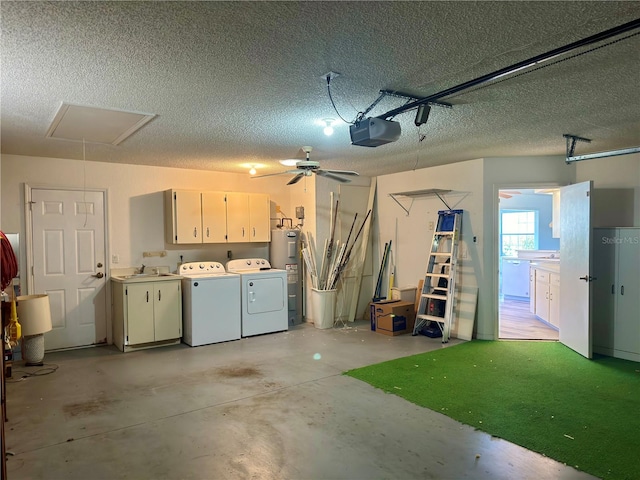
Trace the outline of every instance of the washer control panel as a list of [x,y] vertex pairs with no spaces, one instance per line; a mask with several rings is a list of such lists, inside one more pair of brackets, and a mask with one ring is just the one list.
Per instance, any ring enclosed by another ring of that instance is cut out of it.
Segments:
[[181,275],[205,274],[210,273],[225,273],[225,268],[221,263],[217,262],[211,262],[207,261],[205,262],[193,262],[185,263],[180,266],[179,273]]
[[253,258],[251,259],[242,259],[230,260],[226,265],[228,271],[247,271],[264,270],[271,269],[271,266],[268,260],[261,258]]

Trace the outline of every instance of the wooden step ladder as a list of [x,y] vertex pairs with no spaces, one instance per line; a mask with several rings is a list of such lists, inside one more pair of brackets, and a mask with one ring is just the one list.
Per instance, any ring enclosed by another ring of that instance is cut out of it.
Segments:
[[432,322],[436,322],[442,333],[442,343],[448,343],[453,317],[456,292],[456,274],[458,259],[458,248],[463,210],[440,210],[438,214],[438,221],[435,229],[429,254],[423,286],[420,295],[420,300],[417,312],[413,335],[417,335],[424,326],[428,325]]

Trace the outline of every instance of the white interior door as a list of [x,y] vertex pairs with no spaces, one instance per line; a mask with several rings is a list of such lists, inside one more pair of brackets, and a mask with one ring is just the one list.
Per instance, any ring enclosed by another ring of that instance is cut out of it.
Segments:
[[97,343],[106,343],[106,301],[104,192],[45,189],[33,188],[31,192],[33,272],[33,288],[30,293],[47,293],[50,299],[53,330],[45,334],[45,348],[49,350],[91,345]]
[[591,198],[592,182],[589,181],[561,188],[560,203],[560,306],[559,341],[587,358],[592,358],[592,334],[590,316],[590,283],[592,279],[590,265],[591,243]]

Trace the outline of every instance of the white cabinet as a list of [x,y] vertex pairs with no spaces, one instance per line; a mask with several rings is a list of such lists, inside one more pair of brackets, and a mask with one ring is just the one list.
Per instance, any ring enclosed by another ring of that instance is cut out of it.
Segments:
[[202,216],[201,193],[197,191],[173,190],[167,190],[165,194],[165,235],[167,243],[175,244],[194,243],[202,243]]
[[592,304],[591,315],[593,328],[592,335],[594,352],[630,360],[640,361],[640,228],[623,228],[594,228],[592,270],[595,280],[591,282]]
[[535,267],[529,265],[529,301],[530,313],[535,313],[536,292],[535,273]]
[[560,278],[559,274],[555,273],[550,273],[549,294],[549,315],[548,322],[559,329],[560,308],[560,304],[559,300],[560,296]]
[[549,313],[549,273],[536,268],[535,273],[536,280],[535,313],[536,315],[543,320],[548,321]]
[[202,243],[226,243],[227,229],[226,199],[224,192],[201,192],[202,218]]
[[264,194],[253,194],[249,194],[249,203],[250,241],[255,242],[268,242],[271,240],[270,215],[270,199],[268,195]]
[[249,198],[247,193],[233,193],[231,192],[227,194],[227,241],[231,243],[249,242]]
[[535,267],[535,315],[541,319],[556,327],[559,327],[559,295],[560,277],[559,273],[551,272]]
[[119,349],[126,352],[141,348],[146,348],[168,344],[179,343],[182,335],[182,305],[181,280],[167,280],[165,281],[126,283],[112,282],[113,298],[114,332],[114,342]]
[[232,243],[255,242],[266,242],[270,241],[270,200],[268,195],[262,194],[227,192],[227,242]]
[[165,194],[165,233],[167,243],[176,244],[217,243],[270,242],[270,195],[262,194],[206,191],[168,190]]

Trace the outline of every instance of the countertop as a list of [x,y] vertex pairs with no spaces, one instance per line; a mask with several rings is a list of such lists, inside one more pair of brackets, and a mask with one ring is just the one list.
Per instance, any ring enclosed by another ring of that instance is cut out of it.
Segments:
[[560,273],[560,259],[537,259],[530,261],[530,266],[534,268],[551,272],[556,273]]
[[184,278],[182,276],[168,272],[170,267],[160,266],[158,267],[146,267],[145,273],[141,274],[137,273],[140,269],[136,267],[119,268],[111,270],[111,280],[118,283],[134,283],[149,282],[177,280]]

